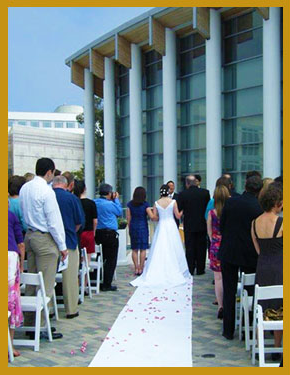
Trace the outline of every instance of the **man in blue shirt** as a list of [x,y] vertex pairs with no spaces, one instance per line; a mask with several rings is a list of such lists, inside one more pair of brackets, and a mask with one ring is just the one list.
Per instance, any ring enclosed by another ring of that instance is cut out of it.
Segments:
[[102,248],[104,265],[104,281],[101,287],[101,291],[116,291],[117,287],[111,284],[112,282],[117,262],[118,251],[119,243],[117,230],[118,228],[118,224],[117,217],[122,215],[122,207],[119,200],[119,196],[118,192],[112,193],[112,186],[104,183],[100,187],[100,198],[94,200],[96,204],[98,220],[95,238],[97,244],[102,244]]
[[79,288],[78,281],[79,259],[77,232],[84,223],[85,220],[83,211],[78,201],[78,198],[73,194],[66,190],[68,185],[67,180],[64,176],[56,176],[53,181],[53,187],[60,210],[64,226],[66,244],[68,251],[68,268],[62,271],[63,278],[62,282],[64,302],[66,313],[66,318],[71,319],[79,315],[78,308]]

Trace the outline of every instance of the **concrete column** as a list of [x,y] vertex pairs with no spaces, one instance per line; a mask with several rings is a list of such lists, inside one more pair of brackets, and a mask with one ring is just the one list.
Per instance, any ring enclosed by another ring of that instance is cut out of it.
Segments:
[[111,184],[115,190],[116,188],[116,171],[115,167],[116,163],[116,152],[115,121],[115,80],[114,65],[114,61],[110,58],[105,57],[105,69],[104,92],[104,153],[105,175],[105,182]]
[[281,67],[280,38],[280,8],[276,7],[270,7],[270,16],[269,20],[263,22],[263,176],[275,178],[281,174]]
[[221,176],[222,170],[222,141],[221,136],[222,132],[221,123],[221,79],[222,75],[221,60],[221,21],[220,14],[214,10],[210,8],[210,39],[206,41],[206,165],[207,187],[212,195],[214,191],[216,180]]
[[91,199],[95,198],[95,133],[95,116],[94,105],[93,74],[88,70],[90,69],[85,69],[84,76],[85,74],[84,103],[84,127],[85,131],[84,138],[84,151],[85,169],[84,167],[85,175],[85,182],[87,190],[87,196]]
[[166,28],[166,53],[163,59],[163,137],[163,170],[164,184],[169,180],[173,180],[177,184],[177,122],[176,105],[177,107],[176,98],[176,39],[175,32],[170,29]]
[[142,70],[141,49],[137,45],[133,44],[131,46],[131,68],[129,72],[129,92],[130,94],[129,98],[130,102],[130,183],[131,197],[135,188],[143,185],[143,176],[142,153]]

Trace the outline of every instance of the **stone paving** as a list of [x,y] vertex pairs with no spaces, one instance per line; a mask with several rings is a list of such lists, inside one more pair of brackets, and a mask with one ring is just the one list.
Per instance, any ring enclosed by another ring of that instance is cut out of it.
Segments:
[[[121,310],[134,292],[134,288],[129,285],[129,281],[134,279],[132,265],[127,266],[121,266],[117,268],[117,278],[118,292],[102,292],[98,295],[94,295],[93,299],[85,298],[85,302],[79,306],[80,316],[71,320],[66,320],[64,310],[59,311],[60,319],[56,322],[52,319],[52,326],[56,327],[58,332],[63,332],[63,338],[52,342],[41,340],[40,352],[34,352],[32,347],[16,347],[21,352],[21,356],[15,359],[13,363],[9,363],[8,367],[87,367],[96,353]],[[212,304],[215,298],[214,293],[214,286],[212,285],[213,273],[208,268],[205,275],[193,277],[193,322],[192,331],[193,367],[252,367],[249,353],[244,350],[244,342],[239,341],[236,332],[234,340],[228,341],[221,336],[222,328],[222,321],[216,318],[217,307]],[[81,349],[83,342],[87,343],[86,350],[82,353]]]

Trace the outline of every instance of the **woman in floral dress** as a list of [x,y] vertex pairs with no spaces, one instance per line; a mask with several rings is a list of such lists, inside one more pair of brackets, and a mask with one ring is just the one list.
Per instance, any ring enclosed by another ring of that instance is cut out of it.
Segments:
[[[13,344],[13,341],[15,328],[21,326],[23,322],[23,316],[21,308],[20,297],[20,272],[23,272],[23,266],[25,253],[25,249],[23,241],[22,229],[20,223],[18,219],[13,213],[8,210],[8,311],[11,313],[9,321],[9,325],[11,340]],[[15,357],[20,355],[19,351],[18,351],[13,348],[13,352]]]
[[210,241],[209,256],[210,262],[210,269],[214,271],[215,289],[216,298],[218,303],[218,318],[223,320],[223,288],[222,281],[221,264],[217,257],[221,241],[220,224],[220,219],[224,205],[226,201],[230,196],[228,188],[223,185],[216,186],[214,193],[214,206],[215,208],[209,211],[207,222],[207,228],[208,234]]

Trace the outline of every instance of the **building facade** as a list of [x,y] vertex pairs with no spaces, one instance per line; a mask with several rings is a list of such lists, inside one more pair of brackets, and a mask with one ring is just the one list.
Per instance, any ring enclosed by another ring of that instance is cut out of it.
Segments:
[[[230,173],[238,191],[243,192],[246,171],[256,169],[266,177],[276,177],[282,173],[282,25],[283,19],[282,8],[196,8],[155,8],[99,38],[67,59],[66,64],[70,66],[72,82],[83,88],[85,93],[85,104],[86,162],[91,163],[94,158],[94,148],[89,142],[93,134],[92,126],[93,100],[94,95],[104,98],[105,179],[121,192],[124,206],[130,198],[135,187],[142,185],[146,188],[149,202],[153,203],[158,197],[160,185],[169,180],[175,180],[178,190],[183,189],[185,176],[191,173],[201,175],[203,186],[213,192],[216,179],[223,173]],[[95,190],[93,183],[93,168],[87,169],[86,181],[92,195]]]
[[36,160],[41,157],[49,157],[53,159],[57,168],[62,171],[72,171],[79,170],[84,162],[84,125],[77,122],[76,116],[84,111],[81,106],[72,106],[64,105],[58,107],[53,113],[21,112],[8,112],[8,175],[23,175],[27,172],[34,172]]

